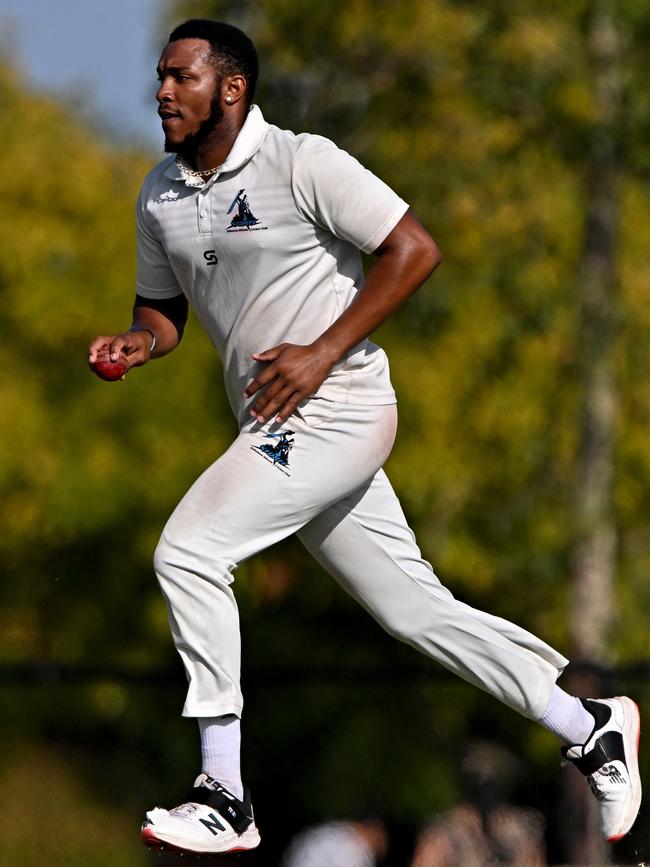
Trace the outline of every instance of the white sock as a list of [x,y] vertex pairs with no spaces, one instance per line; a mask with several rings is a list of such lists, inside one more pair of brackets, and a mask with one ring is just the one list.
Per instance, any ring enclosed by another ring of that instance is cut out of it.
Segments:
[[583,744],[591,734],[595,724],[595,720],[592,714],[587,711],[579,699],[566,693],[559,687],[555,686],[548,705],[544,713],[539,720],[540,724],[557,736],[568,745]]
[[198,718],[201,738],[202,771],[214,778],[239,799],[243,800],[243,787],[240,768],[240,750],[241,738],[240,719],[233,713],[225,716]]

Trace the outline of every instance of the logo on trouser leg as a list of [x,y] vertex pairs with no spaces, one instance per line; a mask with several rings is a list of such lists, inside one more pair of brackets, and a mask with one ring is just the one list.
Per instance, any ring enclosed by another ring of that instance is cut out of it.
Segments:
[[270,433],[264,434],[265,438],[276,440],[278,441],[274,443],[263,443],[258,446],[251,446],[251,449],[263,457],[286,475],[291,475],[288,471],[289,467],[289,454],[294,444],[294,431],[288,430],[275,433]]

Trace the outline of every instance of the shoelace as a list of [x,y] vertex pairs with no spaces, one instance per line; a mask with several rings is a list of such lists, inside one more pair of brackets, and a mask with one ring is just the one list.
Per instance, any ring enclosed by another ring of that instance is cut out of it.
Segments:
[[170,815],[180,818],[184,818],[197,811],[197,804],[190,802],[189,803],[185,803],[178,806],[169,811]]

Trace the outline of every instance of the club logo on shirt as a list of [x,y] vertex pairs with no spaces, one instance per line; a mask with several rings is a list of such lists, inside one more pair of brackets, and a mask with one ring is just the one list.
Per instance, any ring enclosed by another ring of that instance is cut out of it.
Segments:
[[245,188],[242,188],[236,195],[226,213],[229,215],[235,211],[230,224],[227,228],[227,232],[236,232],[266,229],[269,227],[260,224],[261,222],[252,212],[248,197],[245,193]]
[[251,446],[252,450],[259,454],[287,476],[290,476],[289,470],[289,455],[294,443],[294,431],[288,430],[275,433],[268,433],[264,435],[267,439],[277,440],[277,442],[271,443],[263,443],[258,446]]

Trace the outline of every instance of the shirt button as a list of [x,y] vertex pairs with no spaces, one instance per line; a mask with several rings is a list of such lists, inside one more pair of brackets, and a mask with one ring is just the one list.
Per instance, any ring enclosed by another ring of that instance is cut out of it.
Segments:
[[207,212],[205,211],[201,211],[200,213],[200,217],[203,219],[207,216]]

